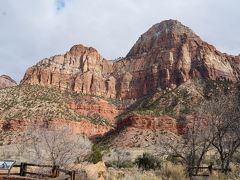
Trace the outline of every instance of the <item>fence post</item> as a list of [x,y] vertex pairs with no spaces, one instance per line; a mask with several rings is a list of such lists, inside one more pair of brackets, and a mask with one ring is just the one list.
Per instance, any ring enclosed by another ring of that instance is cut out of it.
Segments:
[[211,164],[208,166],[209,173],[212,174],[213,167],[213,163],[209,163]]
[[20,168],[20,176],[26,176],[27,164],[25,163],[21,163]]
[[76,174],[74,170],[72,171],[71,172],[71,180],[75,180],[75,174]]
[[52,177],[55,178],[59,176],[59,166],[53,166],[52,169]]

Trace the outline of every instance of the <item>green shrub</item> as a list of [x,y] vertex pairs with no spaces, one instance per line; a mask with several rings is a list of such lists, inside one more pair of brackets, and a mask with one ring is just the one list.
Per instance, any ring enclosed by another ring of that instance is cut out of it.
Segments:
[[102,148],[99,146],[95,144],[95,145],[92,146],[92,151],[89,157],[88,156],[88,161],[93,163],[95,164],[99,162],[100,161],[102,161],[102,155],[103,157],[102,152]]
[[135,162],[137,165],[139,169],[148,170],[154,169],[152,170],[159,169],[161,167],[161,163],[159,159],[158,159],[152,155],[148,153],[143,153],[143,156],[139,156],[135,161]]
[[133,168],[134,167],[134,163],[132,161],[128,160],[120,162],[117,161],[107,162],[104,164],[108,167],[121,168]]

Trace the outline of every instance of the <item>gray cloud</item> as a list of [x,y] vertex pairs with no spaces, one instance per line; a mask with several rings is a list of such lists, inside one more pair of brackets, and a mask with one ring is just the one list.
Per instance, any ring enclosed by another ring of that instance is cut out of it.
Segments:
[[176,19],[190,27],[204,40],[216,46],[220,51],[232,54],[240,54],[240,26],[238,22],[240,18],[240,12],[238,9],[240,5],[239,0],[193,0],[91,0],[41,0],[37,1],[27,0],[0,0],[0,21],[1,25],[0,32],[0,74],[8,74],[18,81],[23,77],[25,70],[43,58],[58,54],[62,54],[68,50],[72,45],[81,43],[85,45],[95,47],[106,59],[113,59],[121,56],[125,56],[140,35],[154,24],[166,19]]

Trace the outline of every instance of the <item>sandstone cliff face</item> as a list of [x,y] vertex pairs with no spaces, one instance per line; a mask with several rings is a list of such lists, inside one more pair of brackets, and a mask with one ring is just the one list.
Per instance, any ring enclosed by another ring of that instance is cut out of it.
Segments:
[[[178,120],[169,116],[165,115],[157,117],[142,115],[136,115],[136,114],[128,117],[118,122],[118,132],[117,130],[118,135],[114,138],[109,140],[111,145],[117,147],[125,147],[144,148],[144,151],[148,149],[153,150],[157,147],[161,147],[161,143],[166,136],[169,139],[175,139],[176,137],[185,133],[187,128],[187,124],[180,123]],[[185,121],[187,121],[192,117],[187,116]]]
[[10,87],[18,85],[17,84],[12,78],[6,75],[1,75],[0,78],[0,89],[3,88]]
[[100,96],[104,96],[108,97],[115,98],[115,78],[110,75],[112,71],[112,64],[103,58],[101,56],[94,48],[88,48],[81,45],[74,45],[67,54],[54,56],[48,59],[44,59],[38,63],[34,66],[28,69],[21,83],[36,84],[51,87],[55,87],[62,90],[68,90],[73,91],[80,92],[84,94],[92,94]]
[[123,120],[119,122],[118,127],[123,127],[125,126],[130,127],[128,126],[140,129],[147,129],[155,131],[157,130],[162,131],[168,131],[177,134],[182,134],[182,129],[184,128],[183,126],[178,124],[176,120],[176,119],[173,118],[168,116],[152,117],[148,116],[132,115]]
[[115,118],[123,111],[117,108],[117,107],[110,104],[107,101],[100,99],[98,100],[91,104],[92,103],[80,102],[71,102],[69,106],[69,107],[79,114],[89,117],[99,117],[107,119],[111,124],[115,124]]
[[240,58],[226,55],[219,52],[212,46],[201,40],[194,32],[177,21],[170,20],[168,21],[164,21],[151,27],[147,32],[142,35],[130,51],[125,59],[122,60],[115,63],[113,68],[119,83],[117,87],[117,97],[122,98],[138,98],[159,87],[163,89],[167,87],[175,87],[190,79],[197,78],[217,79],[222,78],[234,81],[239,80],[240,70]]
[[94,138],[103,136],[103,135],[112,130],[112,128],[108,126],[98,125],[91,123],[87,121],[82,121],[78,122],[64,119],[55,119],[51,121],[47,121],[49,122],[39,120],[35,122],[32,122],[28,120],[26,120],[20,119],[22,120],[17,120],[1,121],[0,119],[0,130],[1,128],[0,135],[1,135],[0,139],[4,144],[17,143],[19,142],[20,134],[25,131],[28,130],[34,126],[39,127],[41,127],[46,126],[46,122],[48,127],[54,127],[63,128],[63,127],[71,129],[74,134],[81,134],[89,138],[90,139],[94,139]]
[[95,49],[85,47],[81,45],[74,46],[64,55],[56,56],[43,60],[36,65],[28,69],[21,83],[39,84],[45,86],[51,86],[56,87],[62,90],[70,90],[87,94],[92,94],[106,97],[122,99],[133,99],[141,97],[158,88],[164,89],[169,87],[173,88],[190,79],[197,78],[217,79],[221,78],[233,81],[239,80],[240,74],[240,56],[236,57],[224,54],[219,52],[211,45],[203,41],[190,29],[179,22],[174,20],[167,20],[153,26],[145,33],[141,36],[125,58],[118,61],[108,61],[101,57]]

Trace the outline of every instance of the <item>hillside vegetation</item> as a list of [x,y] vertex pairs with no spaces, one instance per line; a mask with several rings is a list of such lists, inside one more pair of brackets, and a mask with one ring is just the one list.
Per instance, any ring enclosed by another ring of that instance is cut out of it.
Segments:
[[[81,115],[77,113],[69,107],[69,103],[81,98],[83,95],[75,93],[69,92],[62,92],[56,89],[50,88],[42,87],[38,85],[21,85],[17,86],[0,90],[0,119],[3,120],[19,120],[17,119],[24,120],[22,119],[29,120],[42,119],[46,120],[57,119],[63,119],[75,121],[79,121],[86,120],[91,122],[95,124],[108,124],[107,120],[103,118],[98,118],[97,120],[94,118]],[[90,101],[94,102],[94,96],[88,101],[83,101],[86,103],[90,103]]]
[[178,87],[174,89],[168,89],[164,90],[160,89],[157,90],[151,94],[140,99],[131,105],[126,112],[119,116],[119,119],[122,119],[132,114],[135,114],[151,116],[156,116],[167,115],[175,118],[181,115],[185,115],[193,113],[195,109],[204,99],[208,99],[212,96],[219,95],[217,94],[225,93],[230,90],[233,85],[231,82],[223,80],[211,80],[203,79],[201,80],[190,80],[182,84]]

